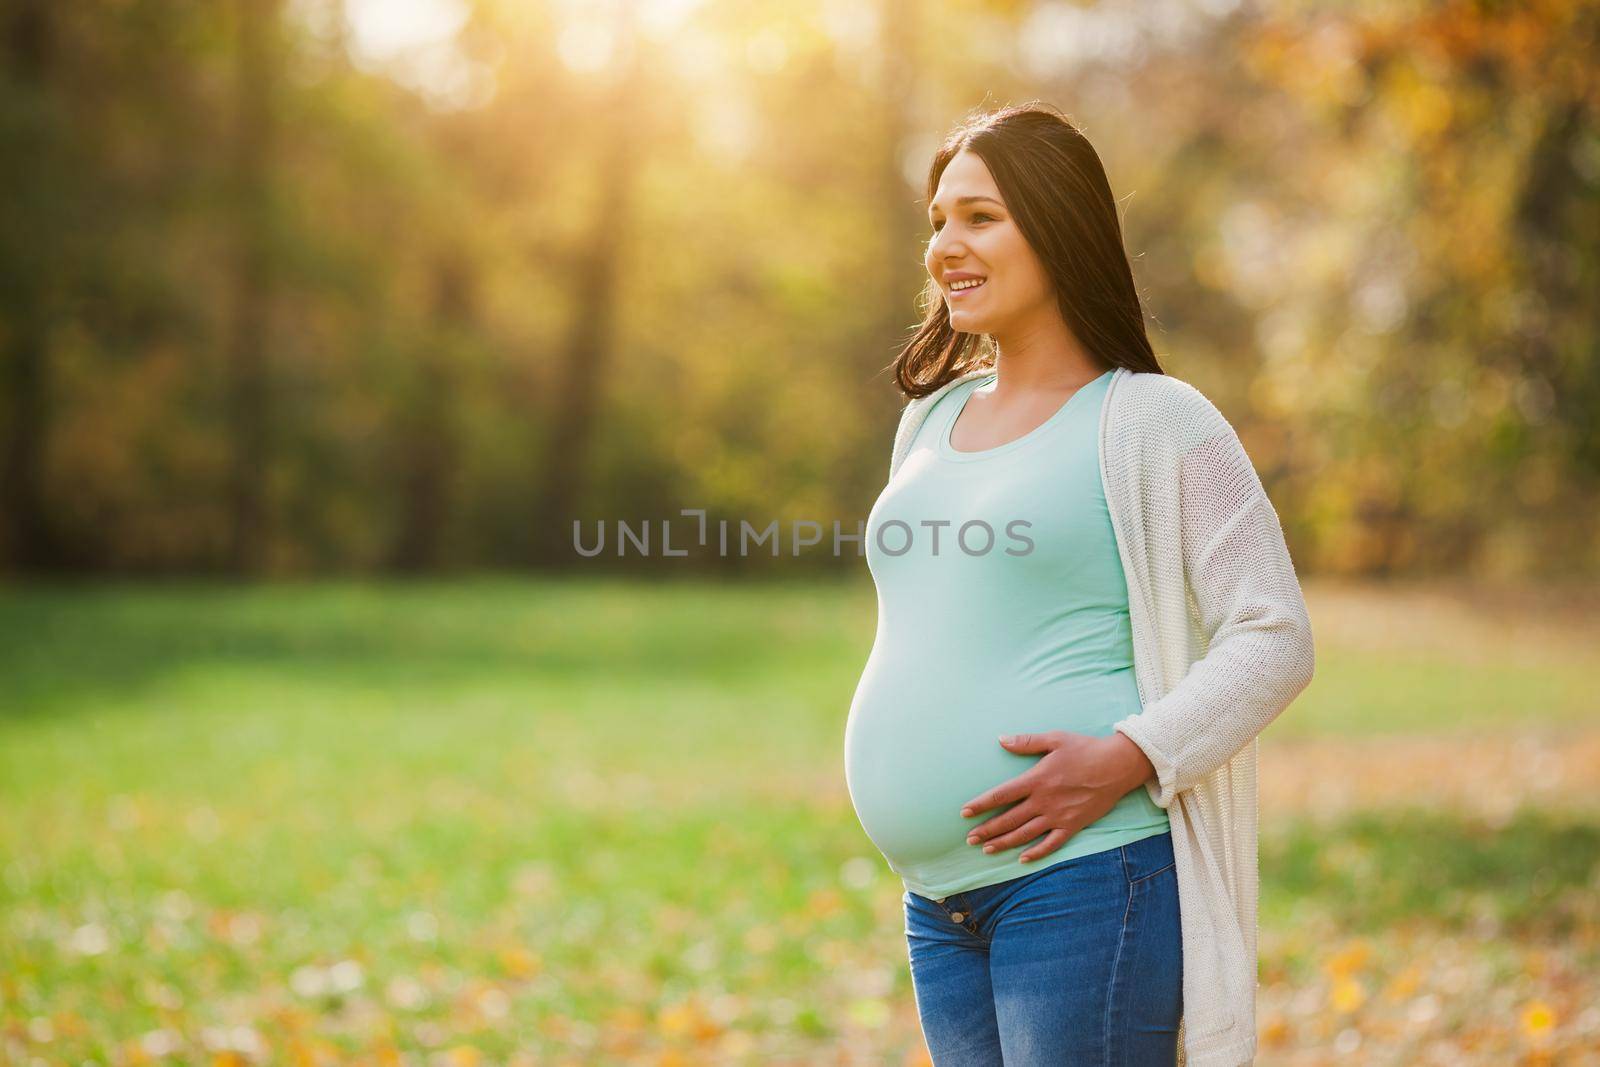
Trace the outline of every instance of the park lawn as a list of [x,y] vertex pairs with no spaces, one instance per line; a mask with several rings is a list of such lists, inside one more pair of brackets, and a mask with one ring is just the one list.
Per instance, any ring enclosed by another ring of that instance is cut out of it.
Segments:
[[[919,1063],[923,1055],[901,935],[900,887],[855,823],[840,765],[844,719],[876,622],[867,581],[744,584],[489,577],[404,583],[318,582],[246,587],[200,582],[23,587],[0,596],[0,1040],[18,1061],[210,1062],[214,1059],[466,1063]],[[1382,806],[1329,821],[1281,808],[1262,816],[1263,1047],[1289,1052],[1324,1040],[1396,1050],[1418,1040],[1470,1040],[1464,1056],[1561,1048],[1600,1026],[1575,1005],[1594,1002],[1600,819],[1585,804],[1527,805],[1494,822],[1469,811]],[[1415,646],[1363,639],[1385,599],[1330,593],[1327,631],[1309,585],[1319,656],[1315,683],[1262,738],[1264,764],[1276,745],[1423,736],[1448,755],[1452,737],[1592,732],[1592,662],[1573,652],[1582,636],[1530,627],[1506,640],[1464,621],[1470,639],[1449,640],[1447,612]],[[1438,980],[1415,959],[1452,960],[1467,961]],[[1452,773],[1446,757],[1417,780]]]

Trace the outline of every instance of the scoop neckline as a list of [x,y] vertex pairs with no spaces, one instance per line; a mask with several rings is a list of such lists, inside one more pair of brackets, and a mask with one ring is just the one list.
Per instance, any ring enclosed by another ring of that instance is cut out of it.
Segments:
[[979,383],[966,390],[952,416],[946,420],[938,439],[940,453],[944,458],[961,462],[980,460],[1010,452],[1039,437],[1060,420],[1086,390],[1096,385],[1113,372],[1113,367],[1076,389],[1053,413],[1037,426],[1018,437],[988,449],[974,451],[958,450],[950,442],[953,430],[972,393],[997,377],[997,372],[992,371],[975,380]]

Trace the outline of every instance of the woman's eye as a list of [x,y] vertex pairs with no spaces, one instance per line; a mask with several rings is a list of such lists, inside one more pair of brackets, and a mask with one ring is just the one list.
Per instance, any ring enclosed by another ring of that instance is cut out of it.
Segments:
[[[997,221],[996,217],[982,212],[977,212],[971,216],[973,223],[980,220],[993,221]],[[932,232],[937,233],[942,227],[942,222],[932,224]]]

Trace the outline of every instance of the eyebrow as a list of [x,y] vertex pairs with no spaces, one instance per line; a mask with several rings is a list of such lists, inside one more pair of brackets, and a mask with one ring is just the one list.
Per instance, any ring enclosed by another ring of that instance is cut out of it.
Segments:
[[[956,200],[956,206],[978,201],[988,201],[996,204],[1004,208],[1003,204],[995,198],[984,195],[970,195],[961,197]],[[930,204],[929,209],[930,213],[934,209],[934,205]]]

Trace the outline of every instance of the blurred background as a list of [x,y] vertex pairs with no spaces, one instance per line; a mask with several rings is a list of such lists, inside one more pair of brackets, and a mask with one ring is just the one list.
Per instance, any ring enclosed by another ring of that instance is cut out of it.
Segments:
[[[926,1064],[906,965],[899,884],[859,829],[842,780],[842,725],[876,625],[874,589],[854,545],[789,550],[795,520],[857,528],[884,483],[900,400],[887,367],[919,318],[927,164],[944,133],[970,111],[1041,98],[1066,111],[1105,160],[1156,351],[1168,371],[1200,387],[1240,431],[1283,521],[1319,638],[1317,680],[1262,737],[1261,1063],[1600,1063],[1600,309],[1600,4],[1560,2],[1160,2],[637,0],[7,0],[0,26],[0,1058],[17,1063]],[[672,524],[684,556],[574,552],[572,520]],[[783,552],[707,552],[681,509],[783,528]]]

